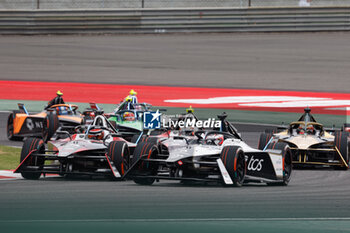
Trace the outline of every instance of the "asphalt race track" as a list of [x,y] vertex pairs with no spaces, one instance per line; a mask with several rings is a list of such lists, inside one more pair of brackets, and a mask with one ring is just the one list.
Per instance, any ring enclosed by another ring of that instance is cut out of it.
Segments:
[[[182,185],[178,182],[168,181],[161,181],[151,186],[142,186],[135,184],[131,181],[115,182],[99,178],[80,178],[68,180],[61,177],[52,177],[41,179],[37,181],[23,180],[1,181],[0,202],[1,209],[0,216],[0,223],[6,230],[37,232],[46,226],[50,228],[50,232],[61,232],[70,229],[80,229],[76,232],[96,232],[104,229],[109,230],[117,228],[129,232],[139,232],[142,228],[149,232],[160,232],[164,231],[177,232],[179,227],[183,230],[197,229],[203,232],[212,232],[219,229],[223,232],[230,232],[234,229],[250,232],[261,232],[260,230],[271,232],[295,232],[296,228],[300,232],[316,231],[321,232],[342,232],[349,224],[349,209],[350,175],[349,171],[338,171],[330,169],[320,169],[318,170],[294,170],[289,186],[283,187],[272,187],[261,184],[249,184],[240,188],[229,188],[218,185],[195,184],[191,186]],[[236,125],[245,140],[253,146],[257,146],[259,134],[266,127],[247,125]],[[2,133],[0,139],[1,144],[21,146],[21,142],[8,142],[4,133]],[[6,113],[0,113],[1,131],[5,133],[5,125]]]
[[[218,185],[201,185],[185,186],[173,181],[161,181],[151,186],[136,185],[132,181],[116,182],[100,179],[81,178],[69,180],[59,177],[52,177],[34,181],[24,180],[0,181],[0,232],[100,232],[108,230],[114,232],[298,232],[350,232],[350,172],[327,169],[313,170],[294,170],[289,186],[283,187],[269,187],[263,184],[249,185],[239,188],[229,188]],[[289,89],[302,90],[349,92],[348,66],[350,57],[349,48],[350,33],[317,33],[307,34],[229,34],[145,36],[116,36],[0,37],[0,79],[95,82],[98,76],[99,82],[112,83],[158,84],[204,86]],[[264,128],[248,125],[236,125],[249,144],[256,147],[259,134]],[[7,113],[0,113],[0,144],[21,146],[21,142],[8,142],[5,133]],[[330,76],[333,82],[329,85]]]
[[194,34],[99,36],[25,36],[21,37],[9,36],[0,36],[0,79],[15,80],[32,80],[82,82],[184,86],[197,86],[233,88],[301,90],[349,92],[350,82],[348,72],[350,53],[350,32],[342,33],[301,33],[231,34]]

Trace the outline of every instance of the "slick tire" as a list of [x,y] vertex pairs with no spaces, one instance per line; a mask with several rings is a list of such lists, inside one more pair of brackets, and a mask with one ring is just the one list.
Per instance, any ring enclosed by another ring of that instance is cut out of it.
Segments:
[[111,160],[114,164],[119,173],[123,176],[125,173],[129,168],[130,162],[130,151],[128,146],[126,142],[122,141],[112,141],[109,145],[107,155]]
[[157,174],[158,165],[154,163],[146,162],[139,162],[139,160],[143,155],[147,155],[146,158],[149,159],[156,158],[159,153],[158,147],[155,143],[149,142],[140,142],[142,143],[138,143],[137,147],[135,149],[134,154],[132,160],[132,164],[138,163],[135,168],[134,168],[137,175],[141,176],[145,176],[144,178],[142,177],[134,177],[133,179],[135,183],[143,185],[152,185],[156,179],[152,178],[148,178],[147,176],[153,176]]
[[242,186],[244,182],[244,180],[246,173],[246,163],[244,153],[241,147],[235,146],[227,146],[225,147],[224,147],[220,155],[220,159],[221,159],[230,177],[233,182],[233,186],[238,187]]
[[152,137],[151,135],[151,137],[147,135],[144,135],[140,138],[139,143],[142,142],[158,143],[159,139],[156,137]]
[[57,130],[59,126],[59,121],[58,116],[54,113],[48,113],[46,117],[44,118],[43,123],[42,137],[44,142],[46,142],[50,140],[50,138],[54,135]]
[[[334,140],[334,144],[335,146],[339,151],[342,157],[345,161],[348,166],[349,164],[349,147],[348,136],[348,132],[340,131],[335,131],[334,137],[335,136]],[[337,168],[346,170],[349,168],[345,166],[343,167],[337,167]],[[341,161],[341,158],[340,159]]]
[[265,133],[270,134],[272,134],[277,133],[277,129],[265,129]]
[[134,137],[132,137],[130,142],[135,143],[136,143],[139,138],[138,144],[140,142],[142,142],[142,140],[144,136],[145,135],[141,136],[141,137],[139,140],[140,135],[138,134],[135,135],[132,136]]
[[[350,123],[344,123],[341,129],[341,131],[344,131],[345,133],[346,128],[350,128]],[[346,130],[346,132],[347,132],[347,131]],[[348,133],[349,133],[349,132],[348,131]]]
[[[30,137],[25,140],[23,145],[22,148],[20,160],[20,164],[27,157],[29,153],[39,152],[40,153],[44,153],[45,146],[43,140],[38,138],[34,138]],[[39,179],[42,173],[36,172],[25,171],[27,166],[38,166],[40,167],[44,165],[44,159],[39,157],[35,158],[33,157],[29,157],[24,163],[21,168],[21,174],[23,178],[33,180]]]
[[287,143],[279,142],[274,142],[276,143],[272,143],[266,148],[268,149],[281,150],[282,158],[283,178],[284,179],[280,182],[277,182],[267,183],[268,185],[275,186],[287,186],[290,181],[293,168],[292,161],[292,153]]
[[258,148],[259,150],[263,150],[272,137],[273,136],[272,132],[268,133],[264,132],[266,133],[261,133],[260,136],[258,144]]
[[15,111],[8,116],[7,127],[7,138],[12,141],[19,141],[23,140],[23,138],[18,136],[14,136],[14,118],[16,117],[16,113],[18,112]]

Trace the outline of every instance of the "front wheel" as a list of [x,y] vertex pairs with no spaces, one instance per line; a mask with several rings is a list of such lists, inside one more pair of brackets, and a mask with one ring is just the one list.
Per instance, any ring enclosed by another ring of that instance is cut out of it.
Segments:
[[227,146],[225,147],[224,147],[221,153],[220,158],[222,161],[230,177],[233,182],[233,186],[239,187],[243,185],[246,173],[246,163],[244,153],[241,147],[235,146]]
[[[29,138],[24,141],[24,142],[21,153],[20,162],[21,164],[25,158],[31,153],[39,152],[40,153],[44,153],[45,148],[43,140],[42,140],[38,138]],[[38,172],[25,171],[27,166],[39,166],[39,170],[44,164],[44,159],[39,157],[35,157],[31,156],[31,157],[26,159],[22,165],[21,170],[21,174],[23,178],[28,179],[35,180],[40,178],[41,174],[42,173]]]
[[128,169],[130,164],[130,153],[129,148],[126,142],[122,141],[112,141],[108,146],[108,150],[107,154],[108,156],[113,162],[119,173],[123,176]]
[[288,143],[278,142],[274,144],[270,144],[267,149],[281,150],[282,158],[282,165],[283,175],[283,179],[281,182],[277,182],[267,183],[269,185],[287,186],[290,181],[292,172],[292,153],[290,149]]
[[[348,132],[344,131],[336,131],[335,133],[334,144],[335,148],[340,156],[341,156],[340,161],[342,161],[349,165],[349,147],[348,136]],[[349,168],[346,166],[344,166],[339,168],[346,170]]]
[[157,174],[158,167],[157,164],[143,161],[144,162],[139,162],[140,158],[152,159],[156,158],[159,153],[158,147],[156,143],[150,142],[140,142],[135,149],[132,161],[132,164],[138,163],[135,168],[135,174],[139,177],[134,177],[133,179],[135,183],[142,185],[150,185],[154,183],[155,179],[156,178],[150,178],[146,176],[153,176]]
[[45,143],[46,142],[50,140],[50,139],[55,133],[59,126],[59,121],[58,116],[54,113],[48,113],[46,117],[44,118],[43,123],[42,137]]

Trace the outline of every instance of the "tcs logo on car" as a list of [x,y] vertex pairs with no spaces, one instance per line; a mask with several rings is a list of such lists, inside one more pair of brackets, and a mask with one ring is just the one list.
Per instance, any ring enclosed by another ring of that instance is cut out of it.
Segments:
[[262,159],[254,159],[254,156],[252,156],[249,161],[248,164],[247,169],[253,171],[261,171],[262,167],[262,164],[264,160]]

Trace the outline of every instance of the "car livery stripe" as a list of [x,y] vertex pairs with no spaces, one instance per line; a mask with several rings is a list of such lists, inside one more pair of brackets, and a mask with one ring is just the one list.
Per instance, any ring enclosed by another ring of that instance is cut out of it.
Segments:
[[122,155],[121,171],[121,175],[124,175],[124,149],[126,145],[126,143],[124,143],[122,148],[122,152],[121,157]]
[[277,143],[278,142],[274,142],[274,146],[273,144],[272,149],[274,149]]
[[[147,149],[147,143],[145,143],[145,146],[144,144],[141,150],[140,156],[141,158],[144,154],[144,153]],[[144,166],[144,162],[142,162],[141,167],[142,169]]]
[[14,171],[13,173],[16,173],[18,170],[27,159],[32,153],[36,151],[37,150],[33,150],[28,153],[28,154],[20,164]]
[[224,159],[224,164],[226,167],[226,162],[229,149],[229,147],[226,147],[226,149]]
[[48,117],[46,118],[47,128],[51,127],[50,126]]
[[16,177],[6,176],[0,175],[0,179],[12,179]]
[[114,154],[116,143],[113,144],[112,155],[112,161],[114,161]]
[[234,162],[234,170],[236,173],[237,169],[237,157],[238,156],[239,156],[239,150],[241,149],[237,149],[235,154],[238,155],[237,156],[236,157],[235,155]]

